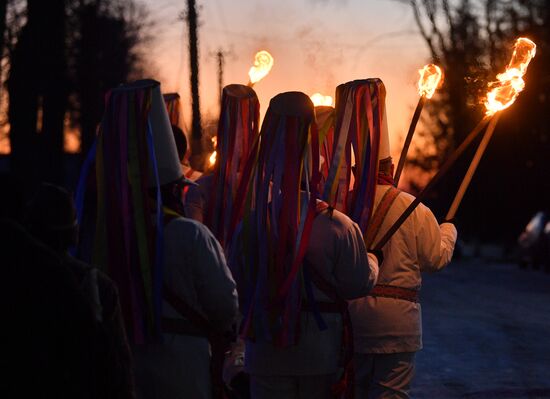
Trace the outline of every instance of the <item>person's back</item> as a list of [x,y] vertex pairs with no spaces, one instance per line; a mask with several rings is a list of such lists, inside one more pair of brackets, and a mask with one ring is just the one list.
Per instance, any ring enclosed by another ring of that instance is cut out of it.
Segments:
[[[418,297],[421,284],[421,272],[439,270],[451,261],[457,236],[455,226],[448,222],[439,226],[432,212],[421,203],[391,238],[382,248],[383,258],[377,284],[367,296],[350,302],[350,312],[353,324],[356,377],[356,396],[373,398],[408,398],[414,370],[414,353],[421,349],[421,310]],[[371,152],[369,162],[358,163],[355,167],[356,179],[353,189],[351,214],[369,214],[362,226],[367,248],[375,249],[382,237],[413,201],[414,197],[395,188],[386,117],[384,84],[378,79],[368,79],[346,83],[338,87],[340,103],[337,107],[337,120],[341,121],[348,112],[355,110],[351,118],[361,121],[381,121],[372,132],[350,124],[349,133],[352,137],[361,134],[365,140],[368,131],[378,152]],[[368,183],[373,185],[372,190],[365,190],[373,196],[360,196],[364,173],[369,173]],[[372,113],[357,93],[362,93],[376,105]],[[375,161],[378,167],[372,168]]]
[[164,280],[165,288],[208,323],[209,332],[202,328],[202,322],[197,323],[194,317],[189,317],[186,309],[182,311],[178,304],[166,299],[163,304],[163,341],[135,347],[137,378],[143,380],[138,384],[143,398],[210,398],[214,395],[211,380],[211,349],[209,339],[213,333],[221,335],[231,330],[237,314],[237,298],[235,285],[230,272],[226,265],[222,249],[217,241],[205,226],[193,220],[176,215],[164,226]]
[[251,393],[253,398],[332,398],[333,387],[341,393],[347,390],[346,383],[340,376],[349,377],[350,328],[345,300],[366,295],[376,280],[377,262],[375,255],[368,256],[360,230],[347,216],[316,200],[316,190],[319,180],[319,149],[312,102],[304,93],[291,92],[281,94],[272,99],[263,124],[257,164],[247,196],[252,199],[251,209],[245,215],[230,251],[231,266],[237,280],[243,315],[242,332],[246,336],[245,367],[251,378]]
[[[330,391],[330,386],[337,382],[336,374],[341,368],[342,332],[343,326],[341,314],[337,311],[335,302],[313,284],[313,300],[323,304],[332,304],[334,308],[329,312],[321,310],[323,319],[327,326],[325,330],[320,329],[311,311],[302,311],[299,343],[286,348],[275,347],[272,342],[262,341],[260,337],[255,341],[247,341],[246,352],[246,368],[249,373],[262,376],[294,375],[298,376],[333,375],[330,379],[319,379],[315,380],[316,389]],[[350,300],[365,296],[375,284],[378,271],[376,257],[367,254],[362,235],[357,225],[341,212],[327,209],[318,214],[312,225],[310,241],[304,259],[304,265],[310,267],[335,289],[343,300]]]
[[70,272],[77,287],[86,300],[95,322],[95,338],[97,342],[97,366],[101,373],[101,395],[105,398],[134,398],[134,386],[130,351],[125,332],[118,296],[118,291],[113,281],[97,268],[73,257],[69,253],[69,248],[77,244],[78,229],[75,206],[71,194],[59,186],[48,184],[42,184],[27,207],[24,219],[26,227],[35,238],[47,246],[56,254],[64,268]]
[[3,277],[2,292],[2,309],[6,324],[11,327],[5,330],[5,338],[11,349],[4,351],[3,361],[6,366],[3,370],[3,396],[8,397],[79,398],[103,398],[102,375],[97,363],[97,327],[87,299],[79,289],[72,272],[65,267],[61,258],[44,245],[33,238],[20,226],[10,221],[0,220],[0,236]]
[[[161,95],[160,83],[152,80],[142,80],[118,87],[110,91],[103,121],[99,131],[95,181],[97,188],[97,220],[93,235],[95,259],[104,266],[118,285],[124,317],[134,353],[137,395],[141,398],[187,398],[208,399],[212,397],[210,342],[236,318],[237,300],[235,284],[225,263],[224,255],[212,234],[201,224],[182,217],[182,189],[191,182],[183,176],[173,133]],[[126,112],[127,108],[138,103],[143,104],[138,117]],[[120,151],[128,156],[118,157]]]
[[[377,286],[397,287],[409,290],[417,297],[422,283],[421,273],[438,271],[447,265],[451,259],[456,238],[456,230],[452,224],[448,223],[439,226],[431,211],[421,203],[383,248],[384,260],[380,268]],[[408,300],[379,296],[368,296],[349,303],[354,325],[355,350],[359,353],[381,353],[416,352],[422,348],[421,333],[421,304],[416,300]],[[389,229],[415,198],[409,194],[402,192],[396,198],[381,225],[374,243]],[[391,186],[378,185],[375,197],[375,211],[382,199]]]

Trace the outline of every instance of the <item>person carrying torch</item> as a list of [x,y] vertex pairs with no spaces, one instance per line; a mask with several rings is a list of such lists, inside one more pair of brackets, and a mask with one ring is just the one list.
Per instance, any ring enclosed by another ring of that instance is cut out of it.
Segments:
[[378,258],[367,252],[359,228],[349,217],[317,200],[317,188],[320,177],[319,166],[319,143],[313,105],[308,96],[300,92],[286,92],[272,98],[263,123],[258,153],[243,200],[235,205],[246,209],[229,250],[229,262],[237,282],[243,319],[240,333],[246,339],[245,368],[250,375],[252,399],[352,398],[352,342],[347,300],[366,295],[375,283],[378,270]]
[[497,75],[497,81],[489,84],[489,91],[485,100],[486,115],[467,136],[460,145],[446,160],[422,191],[378,241],[374,249],[377,250],[382,248],[422,201],[449,170],[485,127],[489,123],[488,127],[481,141],[445,219],[449,220],[453,219],[484,152],[493,134],[502,111],[511,106],[515,101],[525,86],[523,78],[530,62],[536,53],[536,44],[528,38],[518,38],[515,43],[513,55],[504,73]]
[[[368,295],[350,302],[349,306],[354,333],[355,398],[408,398],[414,367],[415,352],[422,348],[421,325],[421,307],[419,301],[419,290],[421,286],[421,273],[441,270],[450,262],[458,234],[452,223],[438,224],[432,212],[421,204],[382,249],[378,282]],[[368,79],[345,83],[337,88],[336,119],[337,141],[347,142],[343,152],[347,154],[345,163],[351,163],[351,151],[355,153],[356,163],[354,167],[355,181],[348,191],[346,212],[361,227],[367,248],[373,248],[382,233],[387,230],[414,198],[394,187],[393,174],[394,167],[390,155],[389,139],[385,106],[385,87],[380,79]],[[337,155],[332,164],[339,162]]]

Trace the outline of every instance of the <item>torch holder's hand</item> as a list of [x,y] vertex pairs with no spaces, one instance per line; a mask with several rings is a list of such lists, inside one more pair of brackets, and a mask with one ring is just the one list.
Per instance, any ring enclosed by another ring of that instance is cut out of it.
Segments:
[[440,224],[449,223],[455,225],[456,225],[456,218],[452,217],[454,218],[447,219],[443,219],[440,223]]
[[384,258],[382,250],[378,249],[380,250],[369,250],[368,252],[374,255],[377,259],[379,267],[380,267],[384,260]]

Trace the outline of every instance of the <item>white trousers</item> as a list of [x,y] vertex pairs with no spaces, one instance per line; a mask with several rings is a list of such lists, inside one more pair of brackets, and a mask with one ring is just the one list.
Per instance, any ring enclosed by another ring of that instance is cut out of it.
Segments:
[[414,362],[415,352],[409,353],[381,354],[362,354],[356,353],[354,356],[355,378],[355,399],[409,399],[410,386],[414,373]]
[[335,397],[331,393],[331,386],[335,383],[337,378],[336,374],[330,374],[326,375],[290,376],[270,376],[250,375],[250,381],[251,399],[257,399],[331,399]]

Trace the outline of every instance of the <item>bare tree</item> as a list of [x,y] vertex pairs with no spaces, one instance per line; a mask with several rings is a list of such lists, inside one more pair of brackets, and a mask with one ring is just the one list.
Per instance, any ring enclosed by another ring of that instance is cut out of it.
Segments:
[[65,183],[64,162],[64,132],[69,124],[81,127],[82,155],[86,154],[95,137],[96,129],[103,112],[104,95],[107,90],[138,76],[142,76],[145,45],[148,41],[149,21],[145,9],[134,0],[58,0],[45,2],[40,0],[10,0],[7,9],[6,43],[7,57],[9,102],[8,114],[10,130],[9,134],[12,153],[10,157],[12,171],[22,179],[31,182],[43,180]]
[[28,181],[47,180],[59,183],[63,183],[63,135],[68,83],[65,50],[65,0],[58,0],[46,2],[38,0],[27,0],[26,25],[21,30],[12,56],[8,83],[11,154],[11,169],[21,180]]
[[69,5],[69,22],[73,25],[72,34],[69,39],[71,53],[69,55],[71,77],[73,84],[73,93],[71,97],[70,108],[73,113],[73,121],[80,126],[81,136],[81,152],[85,156],[94,141],[98,124],[103,113],[105,93],[111,88],[132,79],[143,75],[144,47],[149,41],[148,31],[150,27],[145,9],[131,0],[122,0],[107,2],[99,0],[82,0]]
[[[494,237],[512,239],[530,213],[546,208],[550,202],[550,177],[545,171],[550,170],[550,162],[547,156],[550,150],[550,118],[547,109],[550,96],[550,58],[548,54],[550,43],[550,11],[544,0],[455,0],[398,0],[411,6],[417,27],[431,54],[432,59],[445,68],[445,82],[437,97],[427,104],[428,112],[422,133],[433,141],[436,150],[427,154],[420,152],[413,154],[412,165],[427,170],[435,170],[480,118],[484,109],[482,105],[488,82],[494,80],[497,73],[502,71],[510,56],[514,39],[520,36],[528,36],[538,44],[538,55],[531,64],[526,78],[528,86],[513,106],[504,112],[496,134],[469,190],[459,215],[466,230],[483,238]],[[446,210],[470,159],[467,155],[442,185],[432,200],[432,206],[441,213]],[[492,226],[502,224],[502,216],[506,214],[507,228],[495,230]],[[537,192],[529,195],[529,189]],[[516,205],[522,203],[521,209]]]

